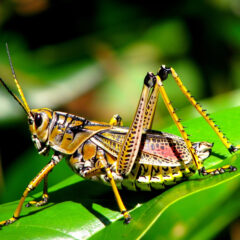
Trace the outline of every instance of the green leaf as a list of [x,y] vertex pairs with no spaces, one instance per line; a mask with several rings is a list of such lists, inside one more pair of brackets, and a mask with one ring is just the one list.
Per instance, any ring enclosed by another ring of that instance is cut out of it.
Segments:
[[[75,175],[50,188],[50,203],[42,207],[23,208],[20,219],[15,223],[3,228],[0,232],[0,239],[35,239],[39,238],[70,239],[84,239],[88,238],[95,239],[122,239],[126,237],[130,239],[187,239],[192,238],[199,239],[205,236],[205,240],[212,237],[231,221],[239,215],[239,190],[240,171],[227,173],[216,176],[199,177],[197,173],[187,181],[181,183],[163,192],[151,193],[120,192],[126,207],[131,211],[132,221],[129,225],[123,224],[123,220],[115,202],[111,188],[97,183],[84,180]],[[205,166],[209,167],[217,165],[224,165],[230,163],[240,169],[240,157],[237,153],[230,155],[203,119],[195,119],[184,123],[189,133],[193,134],[192,141],[207,141],[215,143],[212,156],[206,160]],[[239,122],[240,117],[240,107],[213,114],[213,117],[234,144],[240,144],[239,134],[240,130]],[[18,203],[17,201],[0,205],[1,220],[10,218]],[[174,126],[165,131],[178,133]],[[32,197],[41,197],[40,192]],[[223,215],[225,220],[218,224]],[[33,198],[28,197],[26,202]]]

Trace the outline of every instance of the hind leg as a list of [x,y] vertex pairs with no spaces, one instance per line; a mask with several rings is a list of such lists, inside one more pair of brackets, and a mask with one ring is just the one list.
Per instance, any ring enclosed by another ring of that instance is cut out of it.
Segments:
[[191,142],[188,137],[187,133],[185,132],[184,128],[181,123],[180,120],[175,112],[163,86],[163,81],[167,79],[169,73],[171,73],[176,81],[178,81],[178,84],[181,89],[190,101],[200,113],[204,116],[205,120],[209,123],[211,127],[213,127],[215,131],[218,132],[218,135],[224,144],[224,145],[228,147],[229,151],[236,151],[238,148],[235,147],[225,139],[225,136],[214,126],[213,126],[213,122],[205,113],[188,92],[181,82],[173,68],[167,68],[163,65],[160,70],[156,76],[159,89],[165,104],[171,116],[179,130],[188,148],[188,149],[192,156],[197,169],[199,172],[199,174],[205,175],[209,174],[214,175],[225,172],[226,171],[234,171],[237,169],[236,168],[230,165],[226,165],[220,168],[214,169],[205,170],[194,149]]
[[[62,158],[62,155],[53,155],[51,160],[39,173],[28,185],[23,194],[15,211],[14,212],[13,217],[10,218],[10,219],[3,221],[0,222],[0,226],[4,226],[12,223],[16,221],[20,216],[20,215],[22,208],[24,202],[29,193],[30,192],[38,186],[38,185],[51,170],[59,163]],[[56,159],[57,157],[57,161]]]
[[234,152],[240,149],[240,145],[234,146],[227,138],[222,132],[219,128],[215,123],[212,118],[209,117],[209,115],[194,98],[190,93],[188,89],[184,86],[181,80],[178,75],[173,68],[170,68],[170,72],[180,89],[189,101],[195,108],[203,118],[204,118],[214,131],[230,153]]

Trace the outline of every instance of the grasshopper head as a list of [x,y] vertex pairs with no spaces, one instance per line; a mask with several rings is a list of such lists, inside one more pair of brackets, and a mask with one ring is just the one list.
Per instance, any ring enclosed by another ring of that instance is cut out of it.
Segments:
[[37,149],[38,149],[39,153],[43,153],[47,151],[46,143],[48,139],[49,128],[48,128],[52,118],[53,112],[52,110],[46,108],[29,110],[30,109],[27,102],[21,87],[16,77],[16,76],[12,63],[10,56],[10,55],[7,44],[6,45],[7,51],[11,68],[13,77],[17,88],[20,95],[20,98],[11,91],[4,81],[0,78],[0,81],[2,84],[10,94],[19,104],[23,109],[27,115],[30,129],[32,136],[33,142],[34,142]]
[[32,135],[32,139],[37,149],[40,151],[44,148],[46,143],[48,139],[49,131],[49,125],[52,119],[53,111],[49,109],[45,108],[41,108],[43,109],[36,109],[30,110],[30,114],[28,116],[28,120],[30,131]]

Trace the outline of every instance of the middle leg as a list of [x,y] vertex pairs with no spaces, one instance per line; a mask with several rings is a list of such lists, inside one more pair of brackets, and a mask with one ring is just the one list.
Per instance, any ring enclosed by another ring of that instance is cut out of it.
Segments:
[[129,223],[131,219],[130,215],[127,210],[122,200],[117,187],[112,173],[111,166],[110,167],[106,159],[104,151],[102,149],[98,149],[96,156],[97,162],[96,160],[95,166],[94,168],[87,170],[86,171],[82,173],[83,177],[90,178],[94,176],[99,176],[103,174],[105,174],[107,175],[107,179],[104,180],[107,181],[111,184],[111,186],[117,203],[121,213],[124,217],[125,221],[123,222],[128,223]]

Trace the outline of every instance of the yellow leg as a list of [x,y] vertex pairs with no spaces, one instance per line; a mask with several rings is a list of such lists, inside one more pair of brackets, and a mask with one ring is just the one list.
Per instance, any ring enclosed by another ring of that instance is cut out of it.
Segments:
[[0,222],[0,226],[2,226],[10,224],[14,222],[19,218],[22,207],[25,200],[28,195],[28,193],[38,186],[38,185],[42,180],[55,166],[58,162],[51,160],[39,173],[28,185],[24,192],[16,209],[13,215],[13,217],[7,220],[3,221]]
[[213,169],[209,169],[205,170],[205,168],[202,168],[200,172],[203,175],[216,175],[221,174],[225,172],[230,172],[235,171],[238,169],[235,167],[230,165],[227,165],[223,166],[219,168]]
[[121,213],[123,214],[125,220],[124,222],[128,224],[130,222],[131,218],[131,217],[126,208],[122,200],[117,187],[112,175],[110,168],[106,168],[106,172],[108,177],[114,193],[115,197]]
[[165,104],[172,118],[180,132],[180,133],[186,144],[188,149],[192,156],[196,166],[199,171],[202,167],[202,164],[195,152],[195,150],[192,146],[192,144],[190,140],[189,141],[188,136],[184,129],[184,128],[181,123],[180,120],[175,112],[167,95],[161,80],[159,76],[158,75],[156,76],[158,87],[159,85],[159,90],[161,94]]
[[224,134],[222,133],[218,127],[209,116],[209,114],[204,110],[202,108],[196,101],[194,98],[183,84],[181,80],[173,68],[170,68],[171,73],[174,79],[179,87],[183,93],[187,98],[189,101],[203,117],[215,132],[218,136],[222,142],[230,152],[234,152],[238,150],[240,146],[236,146],[236,147],[230,142],[228,140]]
[[167,68],[163,65],[160,70],[156,76],[158,87],[159,85],[159,90],[163,98],[165,104],[171,116],[178,128],[188,148],[188,149],[192,156],[196,166],[200,174],[204,175],[208,175],[209,174],[214,175],[225,172],[226,171],[236,171],[236,168],[230,165],[227,165],[220,168],[214,169],[205,170],[205,169],[202,165],[201,161],[199,161],[198,157],[196,154],[191,142],[188,138],[188,136],[185,131],[171,104],[163,86],[163,85],[162,81],[167,79],[168,74],[171,73],[176,81],[183,92],[187,97],[189,100],[195,107],[205,119],[215,131],[223,142],[230,152],[239,150],[239,144],[236,148],[230,143],[227,141],[225,136],[221,133],[219,129],[215,127],[213,122],[194,99],[183,85],[173,68]]
[[116,200],[121,213],[123,214],[125,221],[123,222],[128,223],[129,223],[131,219],[131,218],[125,206],[124,205],[122,200],[115,182],[111,172],[110,168],[96,167],[86,172],[85,177],[88,178],[94,176],[100,175],[106,172],[108,178],[113,190],[115,197]]
[[84,173],[84,177],[89,178],[87,177],[97,176],[106,173],[113,190],[115,197],[121,213],[123,214],[125,221],[125,223],[129,223],[131,218],[125,206],[124,205],[122,200],[115,182],[110,169],[107,165],[106,159],[105,158],[105,154],[103,150],[98,150],[96,157],[98,159],[95,165],[95,168],[88,170]]
[[49,197],[48,192],[48,176],[47,174],[44,178],[44,182],[43,191],[42,199],[39,201],[34,201],[36,200],[30,201],[25,205],[25,207],[36,206],[36,207],[45,205],[48,201]]

